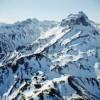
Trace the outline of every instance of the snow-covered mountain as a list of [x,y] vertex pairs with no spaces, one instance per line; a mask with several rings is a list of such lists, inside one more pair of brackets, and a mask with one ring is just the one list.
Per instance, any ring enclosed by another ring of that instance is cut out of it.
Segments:
[[17,50],[17,51],[22,49],[26,47],[26,46],[30,44],[38,37],[49,29],[50,29],[57,25],[58,22],[50,21],[40,21],[36,19],[28,19],[22,22],[17,22],[13,24],[4,24],[0,25],[0,58],[2,58],[1,60],[0,61],[4,60],[4,58],[10,54],[15,50]]
[[[89,21],[88,17],[82,12],[77,13],[79,14],[70,14],[67,18],[62,20],[60,23],[56,22],[43,21],[41,25],[40,26],[40,22],[37,22],[36,18],[35,21],[31,20],[28,20],[23,22],[19,22],[13,25],[9,26],[10,28],[5,27],[1,27],[0,32],[4,32],[6,37],[4,39],[10,42],[5,42],[8,43],[13,48],[9,47],[8,47],[6,52],[8,53],[11,48],[11,52],[3,61],[0,68],[0,92],[1,100],[100,100],[100,30],[90,19]],[[11,41],[13,41],[14,45],[10,41],[8,37],[12,29],[14,30],[15,36],[10,36],[14,38],[14,40],[14,42],[12,38]],[[24,47],[18,49],[21,43]],[[4,40],[1,36],[1,42]],[[17,29],[14,27],[18,26],[19,28]],[[21,34],[22,37],[21,38],[19,34]],[[24,36],[25,33],[25,38],[23,38]]]

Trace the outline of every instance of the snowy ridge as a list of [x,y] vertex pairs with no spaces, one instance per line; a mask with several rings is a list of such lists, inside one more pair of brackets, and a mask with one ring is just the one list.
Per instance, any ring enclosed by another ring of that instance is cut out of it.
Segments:
[[26,21],[14,23],[14,24],[1,25],[0,28],[0,58],[3,58],[1,59],[0,60],[1,60],[5,58],[6,58],[6,57],[9,53],[11,54],[14,50],[22,52],[21,51],[21,49],[23,49],[27,47],[29,45],[35,40],[42,34],[45,34],[43,33],[47,31],[47,30],[52,28],[58,24],[58,22],[50,21],[39,21],[36,19],[27,19]]
[[[99,70],[100,64],[100,32],[98,28],[94,25],[93,24],[83,12],[79,12],[78,14],[73,14],[69,15],[67,19],[62,20],[61,23],[54,27],[49,29],[43,34],[36,38],[36,40],[31,43],[26,47],[25,48],[20,50],[20,54],[18,51],[9,56],[2,66],[0,68],[0,75],[1,79],[0,84],[0,91],[1,100],[55,100],[99,100],[100,98],[100,68]],[[30,47],[32,49],[27,49]],[[15,56],[16,53],[16,58]]]

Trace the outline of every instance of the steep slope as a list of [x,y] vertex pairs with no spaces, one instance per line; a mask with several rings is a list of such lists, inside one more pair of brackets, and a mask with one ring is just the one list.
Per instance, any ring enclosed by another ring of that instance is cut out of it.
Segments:
[[29,47],[31,47],[31,50],[26,51],[28,47],[28,46],[26,48],[21,50],[21,56],[6,62],[4,66],[3,64],[0,68],[0,78],[1,76],[0,85],[0,91],[1,99],[4,100],[100,100],[100,80],[99,82],[100,76],[100,68],[99,70],[100,64],[100,34],[99,30],[88,18],[83,12],[79,12],[78,14],[73,14],[69,15],[67,19],[63,19],[60,24],[47,31],[42,35],[35,40]]
[[13,50],[19,51],[24,48],[28,46],[27,45],[31,44],[32,42],[38,38],[38,37],[49,29],[52,28],[58,24],[58,22],[50,21],[40,21],[36,19],[28,19],[22,22],[18,22],[13,24],[9,24],[1,25],[0,28],[0,60],[1,62],[3,58],[4,60],[4,57],[8,56],[10,52],[11,55],[11,52],[15,51]]

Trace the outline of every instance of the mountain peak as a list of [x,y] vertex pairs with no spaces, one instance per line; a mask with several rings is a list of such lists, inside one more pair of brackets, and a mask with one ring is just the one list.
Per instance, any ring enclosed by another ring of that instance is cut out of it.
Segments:
[[70,25],[68,26],[73,25],[80,25],[81,24],[85,26],[88,26],[89,24],[88,18],[84,12],[80,11],[80,12],[77,13],[79,14],[72,14],[68,15],[68,17],[67,18],[62,20],[61,25],[61,26],[65,26]]
[[76,19],[76,20],[82,17],[83,18],[84,16],[85,19],[89,19],[88,18],[84,12],[83,11],[79,11],[81,12],[78,12],[78,14],[72,14],[68,15],[68,18],[66,19]]

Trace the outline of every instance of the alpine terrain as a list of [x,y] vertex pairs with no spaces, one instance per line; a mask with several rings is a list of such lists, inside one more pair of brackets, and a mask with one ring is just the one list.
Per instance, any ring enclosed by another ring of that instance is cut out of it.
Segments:
[[82,11],[77,14],[71,14],[60,22],[52,21],[40,21],[36,19],[28,19],[21,22],[17,22],[13,24],[0,24],[0,100],[100,100],[100,29],[99,25],[89,19]]

